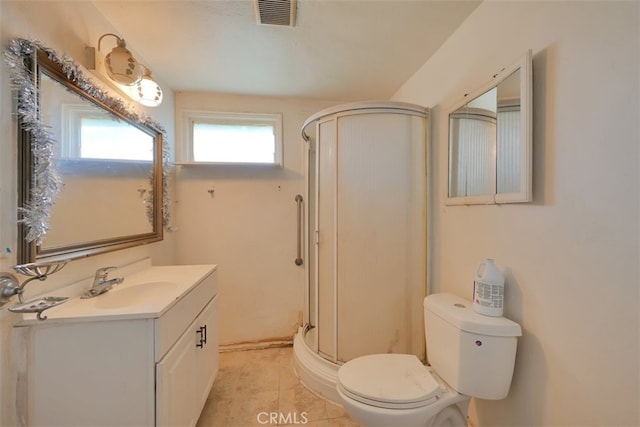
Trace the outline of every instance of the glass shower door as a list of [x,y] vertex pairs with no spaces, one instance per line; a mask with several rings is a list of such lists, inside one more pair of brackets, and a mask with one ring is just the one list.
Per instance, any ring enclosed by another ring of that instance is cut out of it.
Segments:
[[[310,246],[316,246],[315,273],[310,274],[310,288],[314,295],[310,299],[310,312],[316,312],[316,340],[319,354],[333,362],[344,362],[361,355],[387,352],[412,353],[424,358],[424,339],[422,315],[422,300],[425,294],[426,232],[425,119],[416,115],[377,113],[337,115],[319,122],[316,129],[317,139],[315,154],[316,179],[315,188],[315,228],[310,236]],[[317,303],[312,310],[311,300]]]

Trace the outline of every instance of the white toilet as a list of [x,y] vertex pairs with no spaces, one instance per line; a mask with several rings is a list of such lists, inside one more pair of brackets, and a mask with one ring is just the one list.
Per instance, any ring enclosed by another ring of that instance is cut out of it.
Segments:
[[364,426],[466,426],[468,405],[472,397],[483,399],[502,399],[507,396],[513,373],[517,343],[517,337],[522,335],[520,325],[503,317],[491,317],[479,314],[472,310],[471,302],[450,294],[434,294],[424,298],[425,332],[429,366],[424,366],[416,356],[404,354],[376,354],[359,357],[344,364],[338,371],[337,390],[345,410],[356,421]]

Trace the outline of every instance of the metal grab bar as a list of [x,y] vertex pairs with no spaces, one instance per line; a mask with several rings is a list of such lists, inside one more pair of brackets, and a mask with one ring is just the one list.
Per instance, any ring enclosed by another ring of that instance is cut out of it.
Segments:
[[299,194],[295,196],[295,201],[297,204],[297,257],[295,260],[295,265],[299,266],[303,264],[302,253],[303,248],[302,247],[302,231],[303,233],[302,226],[303,226],[302,221],[303,197]]

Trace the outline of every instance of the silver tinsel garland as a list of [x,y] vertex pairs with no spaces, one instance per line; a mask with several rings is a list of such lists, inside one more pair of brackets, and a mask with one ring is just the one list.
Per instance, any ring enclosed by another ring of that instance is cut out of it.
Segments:
[[[31,134],[31,147],[33,155],[33,183],[28,202],[18,208],[23,217],[19,221],[25,224],[27,230],[26,239],[39,245],[44,241],[49,227],[52,206],[62,187],[61,179],[57,171],[54,154],[54,147],[57,142],[53,136],[50,126],[40,120],[38,112],[39,99],[38,88],[35,82],[35,77],[25,63],[25,58],[35,55],[37,50],[45,52],[50,59],[61,67],[66,76],[90,96],[131,120],[142,124],[162,134],[162,152],[163,174],[162,180],[163,202],[162,210],[163,226],[168,226],[170,215],[169,211],[168,180],[171,165],[169,148],[165,128],[147,116],[139,115],[129,109],[121,99],[110,96],[107,91],[96,86],[93,81],[85,77],[79,65],[72,59],[65,55],[59,56],[51,49],[36,41],[18,38],[10,41],[8,48],[4,51],[4,58],[8,68],[12,85],[17,95],[17,112],[21,119],[22,128]],[[153,203],[148,203],[147,215],[153,225]],[[150,201],[154,201],[153,192],[153,172],[150,177],[151,190]]]

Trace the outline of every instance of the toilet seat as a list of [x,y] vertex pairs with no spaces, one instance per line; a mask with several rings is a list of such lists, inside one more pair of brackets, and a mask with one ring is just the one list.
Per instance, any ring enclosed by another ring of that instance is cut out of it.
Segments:
[[343,394],[355,400],[365,404],[382,408],[395,409],[409,409],[427,406],[435,402],[441,394],[445,391],[415,355],[403,354],[375,354],[356,358],[344,364],[338,371],[338,387]]

